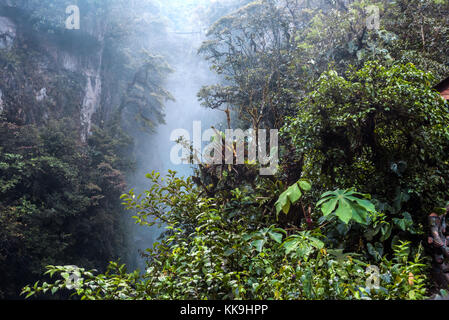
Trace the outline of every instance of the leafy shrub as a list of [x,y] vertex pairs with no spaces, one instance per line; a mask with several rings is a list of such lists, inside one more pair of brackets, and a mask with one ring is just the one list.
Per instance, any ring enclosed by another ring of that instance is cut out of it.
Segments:
[[[202,196],[202,190],[193,184],[191,177],[184,179],[177,178],[173,171],[166,178],[161,178],[156,172],[147,176],[155,183],[142,195],[136,196],[132,191],[122,197],[128,209],[137,211],[135,218],[138,223],[151,226],[159,220],[166,228],[165,236],[151,248],[147,250],[148,265],[145,273],[141,275],[137,272],[127,274],[124,266],[113,263],[105,274],[94,275],[94,271],[87,271],[82,268],[49,266],[47,273],[51,276],[58,274],[61,278],[52,283],[39,283],[23,288],[23,294],[30,297],[36,294],[69,290],[75,296],[82,299],[372,299],[419,299],[424,297],[425,287],[424,266],[421,262],[419,254],[410,262],[407,242],[398,248],[394,260],[384,258],[380,261],[379,290],[367,290],[367,275],[365,270],[370,264],[365,255],[349,252],[326,246],[320,230],[288,232],[273,225],[249,230],[243,216],[229,220],[224,213],[225,205],[216,199]],[[73,274],[77,275],[77,285],[67,281]]]
[[[295,147],[296,157],[304,159],[302,166],[296,170],[303,172],[303,178],[313,181],[315,197],[328,190],[353,188],[372,195],[373,203],[378,203],[380,210],[394,218],[399,227],[406,228],[407,220],[413,219],[417,227],[425,224],[427,215],[436,207],[443,207],[449,195],[444,178],[449,174],[449,168],[446,160],[449,144],[448,134],[449,112],[447,104],[431,86],[434,81],[432,75],[419,70],[412,64],[403,65],[399,64],[384,66],[377,62],[368,62],[359,70],[350,70],[343,77],[334,71],[325,72],[315,84],[314,88],[299,105],[297,116],[290,119],[283,129],[283,136]],[[343,210],[338,212],[347,221],[350,216]]]

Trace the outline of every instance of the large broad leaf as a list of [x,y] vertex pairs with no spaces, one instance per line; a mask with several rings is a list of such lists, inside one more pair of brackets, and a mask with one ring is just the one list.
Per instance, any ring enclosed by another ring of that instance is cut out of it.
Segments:
[[368,218],[368,212],[365,208],[356,204],[352,206],[352,219],[357,222],[361,224],[367,224]]
[[287,189],[286,193],[289,199],[292,204],[296,203],[300,198],[302,195],[302,193],[297,183],[294,184]]
[[324,193],[318,202],[316,207],[321,207],[324,217],[334,213],[340,220],[347,224],[352,220],[361,224],[368,224],[368,214],[376,212],[375,206],[367,199],[371,196],[356,192],[350,189],[348,190],[337,190]]
[[282,211],[287,214],[289,212],[290,206],[290,202],[286,193],[282,193],[275,205],[277,214]]
[[262,252],[264,244],[265,244],[266,240],[264,239],[260,239],[258,240],[254,240],[252,243],[252,244],[256,249],[258,252]]
[[336,206],[338,202],[338,198],[331,198],[331,199],[324,203],[321,209],[324,215],[326,216],[333,212],[334,211]]
[[298,241],[295,239],[290,239],[285,242],[284,242],[283,246],[287,255],[296,249],[299,245]]
[[378,242],[376,242],[374,246],[370,243],[367,243],[367,249],[370,255],[371,254],[376,260],[376,261],[380,260],[382,258],[384,249],[382,244]]
[[312,187],[310,183],[306,181],[302,180],[298,182],[299,185],[302,190],[306,191],[310,191]]
[[362,199],[358,198],[354,196],[347,196],[345,197],[349,200],[355,201],[358,205],[362,207],[367,211],[373,213],[377,212],[376,211],[374,204],[369,201],[370,200]]
[[270,230],[268,233],[268,234],[272,240],[276,241],[278,243],[282,243],[282,239],[283,235],[281,233],[275,232]]
[[291,186],[284,192],[279,196],[279,198],[275,204],[276,212],[278,215],[281,211],[287,214],[290,210],[291,206],[298,202],[302,195],[301,189],[308,192],[311,188],[311,186],[308,182],[301,180]]
[[338,207],[336,211],[335,212],[336,216],[345,223],[348,224],[348,223],[351,219],[353,215],[352,210],[351,204],[346,200],[343,198],[342,198],[338,200]]
[[394,218],[393,221],[401,230],[405,231],[409,231],[412,233],[414,233],[412,229],[413,225],[413,221],[411,216],[408,212],[404,212],[403,214],[402,212],[403,218],[404,219]]
[[388,223],[386,223],[381,226],[382,237],[381,235],[380,241],[382,242],[388,239],[391,235],[393,227],[393,225]]
[[258,252],[262,252],[265,245],[270,238],[281,245],[283,236],[283,235],[287,235],[286,231],[282,229],[273,227],[275,226],[270,226],[269,228],[265,228],[259,231],[254,232],[242,238],[247,241],[252,239],[251,244]]
[[312,245],[316,248],[320,250],[324,248],[324,242],[323,242],[320,240],[314,237],[310,237],[309,240],[310,240]]
[[402,207],[402,204],[410,200],[410,195],[407,193],[400,190],[397,190],[397,194],[394,200],[393,205],[395,212],[399,213]]

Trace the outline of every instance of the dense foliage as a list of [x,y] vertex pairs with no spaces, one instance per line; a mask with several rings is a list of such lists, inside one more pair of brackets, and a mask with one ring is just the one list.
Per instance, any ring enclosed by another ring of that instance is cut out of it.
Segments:
[[[159,241],[146,251],[147,270],[128,273],[125,265],[113,262],[105,273],[82,267],[49,265],[45,280],[25,287],[22,292],[25,297],[60,292],[81,299],[425,299],[435,293],[435,285],[430,277],[430,258],[424,247],[427,229],[426,217],[433,211],[439,212],[449,199],[446,182],[449,169],[446,157],[449,145],[449,106],[432,87],[449,72],[447,62],[447,21],[449,2],[444,0],[417,1],[325,1],[262,0],[253,2],[235,1],[240,8],[214,22],[199,53],[203,54],[219,77],[219,82],[203,88],[198,95],[205,107],[225,111],[228,116],[228,127],[275,128],[282,131],[279,170],[276,176],[260,177],[253,162],[235,166],[221,165],[199,165],[193,177],[179,178],[174,171],[162,178],[159,173],[148,174],[149,188],[140,195],[131,191],[121,197],[126,208],[131,211],[137,223],[144,227],[159,225],[164,231]],[[374,5],[379,10],[379,28],[367,23],[367,9]]]
[[[409,243],[404,243],[397,245],[392,261],[384,258],[380,262],[380,285],[378,289],[370,290],[365,271],[369,263],[364,259],[363,254],[349,253],[327,247],[319,230],[308,231],[292,230],[288,232],[272,225],[265,227],[253,216],[257,213],[259,192],[235,189],[229,202],[203,196],[203,190],[195,186],[191,178],[179,179],[172,171],[164,180],[156,172],[148,176],[154,184],[144,195],[137,196],[132,192],[122,197],[128,208],[137,210],[136,220],[142,225],[150,225],[158,221],[163,222],[167,230],[164,240],[146,251],[151,262],[143,277],[137,273],[127,274],[125,267],[112,263],[107,274],[94,275],[93,271],[68,267],[49,266],[47,274],[51,276],[58,275],[63,279],[50,284],[46,282],[25,288],[23,292],[29,297],[37,293],[55,292],[72,288],[74,295],[83,299],[305,299],[422,298],[425,293],[424,281],[426,277],[419,250],[411,254]],[[246,210],[236,213],[235,204],[245,204]],[[275,223],[274,214],[270,220]]]
[[48,264],[65,264],[69,262],[94,268],[104,269],[108,261],[123,256],[126,245],[122,212],[119,208],[119,198],[125,187],[124,174],[131,169],[131,162],[121,155],[130,143],[130,139],[115,130],[104,130],[97,128],[89,140],[88,146],[80,144],[77,130],[69,118],[58,121],[51,121],[44,127],[29,125],[20,126],[1,120],[0,125],[1,134],[0,149],[0,214],[0,270],[5,276],[1,278],[0,284],[2,297],[18,297],[19,290],[26,283],[34,280]]
[[[129,177],[134,167],[134,133],[145,129],[150,131],[163,121],[164,100],[172,98],[162,87],[166,75],[171,71],[166,62],[153,51],[142,51],[145,45],[135,40],[144,27],[149,34],[160,32],[164,25],[155,25],[151,17],[143,23],[136,15],[142,7],[130,7],[127,1],[81,1],[10,1],[0,3],[1,16],[15,26],[14,38],[10,47],[1,47],[0,53],[0,270],[4,275],[0,281],[0,298],[18,298],[22,287],[27,283],[36,281],[48,264],[76,264],[104,271],[109,261],[121,258],[128,261],[128,252],[132,246],[129,242],[129,221],[125,219],[119,197],[127,188],[125,177]],[[80,30],[65,30],[66,6],[76,4],[82,12]],[[84,109],[96,104],[93,115]],[[150,2],[147,7],[153,8]],[[121,23],[126,19],[128,24]]]
[[401,210],[409,210],[417,218],[417,222],[424,223],[427,214],[435,207],[443,207],[448,198],[445,178],[449,170],[446,157],[448,150],[448,131],[447,124],[449,120],[448,105],[430,86],[433,81],[430,75],[419,70],[414,66],[397,64],[385,67],[376,63],[368,63],[361,69],[356,71],[350,70],[345,77],[340,76],[334,71],[324,72],[316,83],[315,87],[299,105],[298,117],[292,117],[283,128],[283,133],[295,147],[296,156],[304,159],[303,173],[305,177],[313,181],[320,186],[321,191],[331,188],[347,188],[354,187],[372,195],[382,202],[392,204],[397,197],[404,193],[408,200]]

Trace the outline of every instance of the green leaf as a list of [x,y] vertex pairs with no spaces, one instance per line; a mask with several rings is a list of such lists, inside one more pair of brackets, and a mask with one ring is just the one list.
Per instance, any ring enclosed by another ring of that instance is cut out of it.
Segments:
[[229,256],[233,254],[236,250],[234,248],[231,248],[227,249],[224,253],[225,256]]
[[310,183],[306,181],[302,180],[298,182],[299,185],[302,190],[306,191],[310,191],[312,187]]
[[345,224],[348,224],[352,217],[352,209],[350,203],[344,199],[339,199],[338,202],[338,207],[336,211],[335,212],[336,216],[340,218]]
[[367,225],[368,223],[368,221],[367,216],[368,218],[367,212],[363,207],[356,205],[354,206],[352,206],[352,219],[357,222],[361,224]]
[[326,192],[320,197],[324,198],[330,196],[338,196],[338,193],[334,191],[330,191]]
[[382,244],[378,242],[376,242],[374,246],[370,243],[367,243],[367,247],[368,251],[376,260],[380,260],[382,257],[384,249]]
[[413,221],[411,215],[407,212],[405,212],[401,215],[403,215],[403,219],[395,218],[394,217],[393,221],[401,230],[406,231],[410,231],[410,230],[413,225]]
[[322,205],[321,209],[325,217],[326,216],[330,214],[330,213],[334,211],[338,201],[338,198],[332,198],[327,202]]
[[365,199],[361,199],[353,196],[347,196],[346,198],[353,201],[357,202],[358,205],[362,207],[367,211],[370,212],[375,213],[376,211],[374,204],[369,201]]
[[285,253],[288,255],[290,252],[295,251],[298,246],[298,242],[294,239],[290,239],[292,240],[285,241],[283,245],[285,249]]
[[275,232],[271,231],[269,231],[268,234],[272,240],[273,240],[278,243],[281,243],[282,242],[282,238],[284,236],[280,233]]
[[275,204],[276,212],[278,215],[281,212],[284,206],[284,204],[278,200]]
[[391,235],[392,229],[393,229],[393,225],[389,224],[385,224],[381,226],[382,236],[380,239],[381,243],[382,242],[388,239]]
[[302,195],[302,193],[298,185],[298,184],[295,183],[295,184],[289,187],[286,192],[291,203],[291,204],[295,204],[300,198]]
[[290,210],[290,208],[291,206],[289,201],[288,200],[282,209],[282,211],[286,214],[288,214]]
[[318,249],[323,249],[324,247],[324,243],[320,240],[316,238],[312,237],[309,238],[313,246]]
[[36,293],[34,292],[30,292],[30,293],[26,295],[25,299],[27,299],[34,295]]
[[256,240],[252,242],[252,244],[256,249],[258,252],[262,252],[264,244],[265,244],[265,240],[263,239],[259,239],[261,240]]
[[300,187],[301,184],[304,190],[311,188],[310,184],[305,181],[301,181],[296,183],[289,187],[286,191],[281,194],[275,204],[276,212],[278,215],[282,210],[286,214],[288,214],[292,205],[298,202],[302,195]]
[[[282,211],[287,214],[289,210],[290,206],[290,201],[286,192],[282,193],[284,194],[281,194],[278,200],[275,204],[275,205],[277,213],[278,215],[280,211]],[[287,211],[287,212],[284,211],[288,210]]]
[[[366,225],[368,224],[368,212],[375,213],[376,209],[373,203],[366,199],[370,195],[365,195],[354,191],[351,189],[346,190],[339,190],[324,193],[319,202],[318,200],[317,206],[321,206],[321,210],[324,217],[325,217],[333,213],[342,221],[347,224],[352,220],[358,223]],[[359,198],[364,197],[366,198]]]

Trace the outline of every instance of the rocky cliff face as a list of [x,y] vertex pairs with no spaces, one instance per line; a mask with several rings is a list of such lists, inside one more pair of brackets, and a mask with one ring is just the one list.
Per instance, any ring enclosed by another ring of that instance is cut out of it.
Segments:
[[[83,27],[79,30],[66,30],[63,25],[58,29],[47,30],[35,27],[35,22],[29,12],[25,9],[12,6],[6,1],[0,8],[0,111],[12,122],[27,124],[34,123],[40,124],[51,118],[69,117],[76,120],[79,124],[80,136],[84,142],[91,129],[93,116],[99,111],[102,100],[109,101],[119,99],[103,96],[103,88],[109,84],[103,80],[103,64],[105,24],[99,19],[95,19],[95,15],[83,18]],[[100,123],[106,115],[97,114],[96,118]],[[115,92],[108,90],[109,95]]]
[[14,41],[16,37],[16,26],[9,18],[5,17],[0,17],[0,49],[5,50],[9,50],[12,48]]

